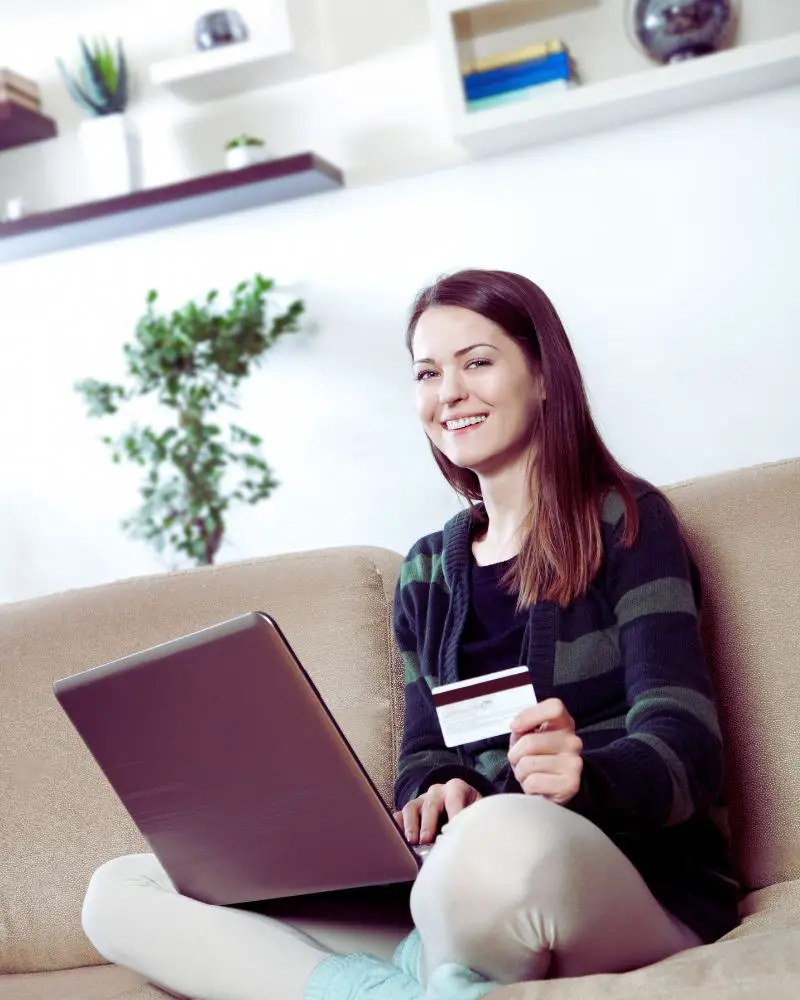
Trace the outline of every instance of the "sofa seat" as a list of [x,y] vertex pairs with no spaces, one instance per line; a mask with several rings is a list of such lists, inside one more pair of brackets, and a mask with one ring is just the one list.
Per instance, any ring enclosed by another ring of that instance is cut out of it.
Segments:
[[[491,993],[491,1000],[676,1000],[684,1000],[697,992],[706,1000],[749,1000],[762,996],[771,1000],[796,1000],[800,993],[800,879],[748,894],[743,904],[744,920],[739,927],[713,946],[696,948],[648,968],[625,974],[584,977],[580,982],[572,979],[515,985]],[[0,1000],[164,1000],[168,995],[133,973],[116,966],[104,965],[54,972],[0,976]]]

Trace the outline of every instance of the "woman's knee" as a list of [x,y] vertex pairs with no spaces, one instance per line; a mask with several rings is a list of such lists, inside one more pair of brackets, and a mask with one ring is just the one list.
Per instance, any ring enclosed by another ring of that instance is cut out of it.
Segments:
[[551,877],[558,871],[568,871],[582,847],[581,840],[592,826],[586,820],[542,798],[507,794],[483,799],[466,809],[449,823],[418,876],[411,898],[411,908],[416,922],[423,909],[437,908],[452,926],[461,924],[478,932],[484,920],[491,921],[491,914],[517,906],[527,898],[544,871]]
[[143,853],[123,856],[105,862],[91,876],[82,907],[81,921],[84,932],[97,951],[110,961],[114,961],[115,942],[124,934],[123,922],[135,918],[135,907],[131,906],[131,890],[146,888],[170,889],[171,884],[162,867],[153,854]]

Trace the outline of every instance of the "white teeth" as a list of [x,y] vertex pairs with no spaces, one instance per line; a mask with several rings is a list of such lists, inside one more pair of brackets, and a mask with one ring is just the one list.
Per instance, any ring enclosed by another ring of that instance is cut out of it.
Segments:
[[455,430],[483,422],[488,418],[484,415],[446,421],[446,426],[448,430]]

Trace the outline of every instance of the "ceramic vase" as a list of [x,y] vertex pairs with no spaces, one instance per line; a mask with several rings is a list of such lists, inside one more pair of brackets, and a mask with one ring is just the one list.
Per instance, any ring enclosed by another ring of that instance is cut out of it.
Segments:
[[628,15],[629,31],[651,58],[661,63],[676,62],[712,53],[730,44],[734,36],[738,11],[738,0],[629,0]]
[[248,32],[245,22],[239,13],[234,10],[218,10],[209,12],[201,16],[195,23],[195,40],[197,48],[201,51],[232,43],[244,41],[248,38]]
[[115,113],[85,119],[80,125],[80,142],[94,197],[101,199],[128,194],[142,187],[141,143],[138,135],[125,113]]

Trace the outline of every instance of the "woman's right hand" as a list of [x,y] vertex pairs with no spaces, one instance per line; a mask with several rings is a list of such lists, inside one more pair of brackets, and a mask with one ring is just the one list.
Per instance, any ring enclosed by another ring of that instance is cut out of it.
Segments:
[[395,820],[404,831],[406,839],[411,845],[432,843],[435,838],[440,817],[444,812],[450,821],[461,811],[482,797],[478,791],[461,779],[452,779],[443,784],[435,784],[430,786],[425,793],[410,801],[401,812],[394,813]]

